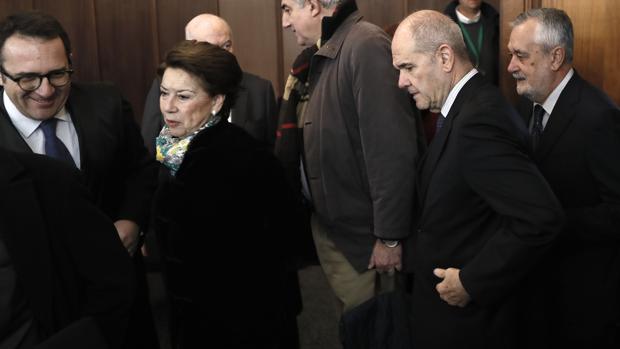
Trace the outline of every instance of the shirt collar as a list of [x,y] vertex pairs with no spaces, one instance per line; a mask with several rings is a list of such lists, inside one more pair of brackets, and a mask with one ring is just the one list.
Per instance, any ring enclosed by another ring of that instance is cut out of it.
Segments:
[[469,24],[476,23],[480,20],[481,13],[480,9],[474,17],[470,19],[458,11],[458,9],[455,9],[456,14],[459,21],[465,24]]
[[469,71],[464,77],[460,79],[458,83],[453,87],[448,96],[441,109],[441,113],[443,117],[447,117],[448,114],[458,94],[463,87],[478,71],[474,68]]
[[321,23],[321,36],[320,43],[321,45],[329,40],[341,25],[350,15],[358,10],[357,6],[356,1],[344,1],[339,6],[338,4],[332,16],[324,17]]
[[[37,120],[26,116],[20,112],[12,101],[7,94],[5,90],[3,93],[3,100],[5,108],[12,122],[17,129],[24,138],[29,138],[36,130],[39,126],[42,120]],[[71,122],[70,116],[67,112],[64,106],[54,117],[60,120]]]
[[[568,83],[570,79],[574,74],[574,70],[575,69],[571,68],[562,81],[556,87],[550,94],[542,105],[543,108],[547,114],[551,115],[552,112],[558,100],[561,93],[565,87]],[[538,103],[534,103],[534,105],[536,104]]]

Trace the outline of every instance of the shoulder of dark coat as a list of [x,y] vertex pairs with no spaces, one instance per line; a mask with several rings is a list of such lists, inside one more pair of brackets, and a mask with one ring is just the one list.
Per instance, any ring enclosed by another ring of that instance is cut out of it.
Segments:
[[244,150],[259,149],[263,148],[262,144],[256,140],[243,129],[241,127],[224,120],[211,128],[207,128],[195,137],[190,146],[190,150],[198,150],[205,147],[216,148],[221,148],[224,150]]
[[489,18],[494,18],[499,16],[498,12],[494,7],[489,4],[485,2],[482,2],[481,6],[481,10],[482,16]]
[[89,82],[85,83],[82,82],[78,83],[72,83],[70,95],[70,99],[82,98],[99,99],[105,98],[118,99],[123,99],[121,91],[114,83],[108,82]]
[[270,84],[272,83],[268,80],[263,78],[257,75],[250,73],[244,71],[242,80],[241,85],[260,84]]
[[603,90],[577,75],[574,78],[578,79],[577,83],[581,85],[581,98],[585,100],[589,103],[589,108],[614,109],[618,110],[618,107],[615,103]]
[[[474,88],[467,91],[467,95],[465,101],[462,105],[460,112],[464,115],[475,115],[476,122],[482,121],[486,123],[508,126],[509,125],[521,127],[522,122],[513,106],[507,100],[496,86],[486,81]],[[506,122],[510,120],[508,124]]]
[[455,12],[456,8],[459,4],[458,0],[453,0],[446,6],[443,12],[446,15],[451,18],[455,21],[457,21],[457,17]]
[[353,24],[352,29],[348,32],[347,40],[353,40],[351,39],[360,40],[378,39],[391,41],[388,35],[383,29],[376,25],[372,23],[363,20]]
[[49,187],[54,187],[61,184],[65,185],[78,182],[78,174],[77,170],[59,161],[50,158],[46,156],[32,153],[24,153],[4,151],[0,156],[0,159],[3,159],[3,163],[7,164],[9,161],[22,166],[24,170],[22,174],[31,178],[37,183],[43,183]]

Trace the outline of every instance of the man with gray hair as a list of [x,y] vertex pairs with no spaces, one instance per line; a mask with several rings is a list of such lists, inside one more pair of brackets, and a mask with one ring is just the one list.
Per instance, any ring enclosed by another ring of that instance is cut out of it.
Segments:
[[381,292],[393,289],[397,278],[393,273],[401,268],[401,241],[407,237],[411,229],[415,162],[423,142],[416,124],[419,120],[405,94],[396,86],[396,71],[389,65],[390,41],[386,33],[376,26],[362,20],[354,0],[282,0],[282,25],[295,33],[299,45],[308,46],[318,43],[319,49],[312,55],[309,71],[309,100],[304,115],[302,165],[302,182],[305,198],[313,205],[312,230],[319,260],[330,284],[342,306],[342,311],[347,312]]
[[517,93],[524,97],[518,108],[530,132],[534,159],[560,201],[568,217],[567,224],[550,256],[545,281],[548,293],[544,303],[550,318],[551,343],[556,347],[587,348],[618,348],[617,329],[614,324],[618,319],[617,311],[620,294],[620,181],[620,111],[607,95],[580,77],[573,67],[573,29],[570,18],[560,9],[543,8],[530,10],[519,15],[514,22],[508,48],[512,57],[507,69],[516,80]]
[[[277,118],[277,110],[275,97],[271,82],[253,74],[244,72],[239,93],[229,116],[229,121],[241,127],[257,140],[270,145],[274,146]],[[232,30],[225,20],[213,14],[206,13],[195,16],[185,27],[185,39],[211,43],[233,53],[234,49]],[[144,111],[142,121],[142,134],[147,147],[151,153],[155,154],[155,140],[163,126],[163,118],[159,106],[159,100],[160,88],[158,79],[154,79],[145,101]]]
[[419,169],[418,194],[420,205],[413,248],[412,339],[414,348],[509,348],[530,347],[520,341],[519,309],[531,296],[520,292],[529,275],[542,258],[559,231],[563,220],[560,206],[546,182],[529,157],[526,133],[517,115],[497,89],[479,74],[469,59],[460,29],[450,18],[438,12],[425,10],[413,13],[399,25],[392,44],[393,64],[400,72],[399,86],[410,93],[419,108],[440,113],[437,132]]

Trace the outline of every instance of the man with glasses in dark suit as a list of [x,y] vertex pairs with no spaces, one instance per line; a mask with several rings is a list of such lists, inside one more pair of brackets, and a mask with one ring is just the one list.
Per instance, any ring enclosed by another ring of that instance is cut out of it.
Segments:
[[115,87],[104,84],[79,84],[71,82],[71,44],[66,32],[55,18],[39,12],[24,12],[8,16],[0,24],[0,58],[2,93],[0,104],[0,146],[18,152],[31,152],[47,155],[79,170],[97,206],[113,221],[119,236],[129,254],[133,255],[138,277],[137,300],[132,311],[128,333],[127,348],[158,348],[157,340],[148,301],[144,267],[139,250],[140,232],[144,231],[150,208],[150,200],[156,184],[156,164],[148,155],[138,128],[132,116],[131,108]]

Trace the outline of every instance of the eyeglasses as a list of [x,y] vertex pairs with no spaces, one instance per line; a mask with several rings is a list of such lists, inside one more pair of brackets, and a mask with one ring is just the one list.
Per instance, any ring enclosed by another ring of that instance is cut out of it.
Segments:
[[74,70],[70,69],[64,69],[52,71],[46,74],[26,73],[18,77],[14,77],[8,74],[2,66],[0,66],[0,72],[11,80],[18,84],[21,89],[27,92],[31,92],[37,90],[41,85],[43,78],[47,78],[50,84],[55,87],[61,87],[66,85],[70,82],[70,78]]

